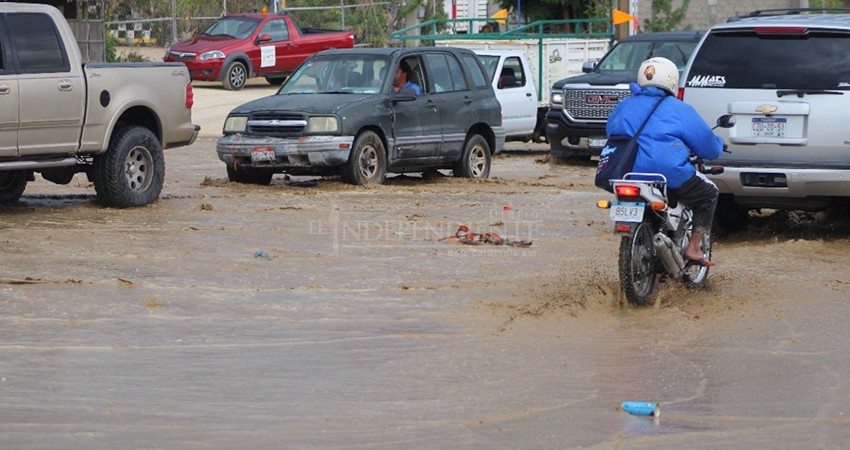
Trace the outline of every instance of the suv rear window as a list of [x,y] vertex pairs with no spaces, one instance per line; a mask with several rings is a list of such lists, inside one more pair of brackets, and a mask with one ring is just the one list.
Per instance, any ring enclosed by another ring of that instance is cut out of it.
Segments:
[[806,34],[757,34],[755,30],[711,33],[705,40],[694,60],[688,76],[686,87],[712,87],[748,89],[804,89],[823,90],[850,89],[850,34],[809,30]]

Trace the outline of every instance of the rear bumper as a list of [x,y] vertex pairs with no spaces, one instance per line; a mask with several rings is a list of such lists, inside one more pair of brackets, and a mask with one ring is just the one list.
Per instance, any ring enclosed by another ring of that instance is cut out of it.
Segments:
[[830,169],[811,169],[734,167],[725,166],[722,174],[708,176],[719,187],[720,193],[729,194],[742,198],[778,198],[799,199],[809,197],[850,197],[850,170]]

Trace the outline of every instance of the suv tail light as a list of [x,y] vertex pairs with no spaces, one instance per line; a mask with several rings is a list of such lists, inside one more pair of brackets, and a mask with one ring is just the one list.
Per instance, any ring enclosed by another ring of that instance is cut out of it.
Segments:
[[192,109],[194,103],[194,99],[192,85],[191,80],[187,83],[186,87],[185,98],[185,107],[188,109]]
[[678,90],[677,94],[677,98],[681,101],[683,101],[684,97],[685,90],[684,87],[680,87]]

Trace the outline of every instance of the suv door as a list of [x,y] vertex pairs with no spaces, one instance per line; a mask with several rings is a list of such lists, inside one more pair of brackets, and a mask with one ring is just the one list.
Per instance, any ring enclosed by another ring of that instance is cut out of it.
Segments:
[[73,153],[78,148],[85,109],[85,89],[81,67],[71,67],[69,56],[59,33],[50,17],[41,13],[11,13],[6,15],[5,22],[10,40],[18,74],[19,94],[19,112],[20,126],[18,134],[18,150],[21,155],[45,153]]
[[[413,76],[408,80],[419,85],[422,90],[422,95],[418,96],[413,100],[393,103],[391,112],[395,126],[394,136],[396,141],[390,160],[391,165],[401,164],[406,165],[415,165],[428,164],[435,158],[442,140],[440,117],[441,111],[434,96],[429,94],[422,70],[422,59],[417,56],[408,56],[402,59],[407,61],[412,70]],[[394,78],[398,66],[390,66],[388,77]]]
[[476,119],[475,108],[475,103],[470,93],[470,84],[465,75],[460,62],[452,53],[435,52],[426,55],[427,66],[432,79],[434,92],[432,96],[439,106],[440,114],[440,127],[443,141],[439,149],[438,161],[457,161],[462,153],[467,131]]
[[5,26],[2,15],[0,18],[0,157],[17,156],[17,141],[19,122],[19,93],[17,76],[13,69],[10,49],[6,39]]

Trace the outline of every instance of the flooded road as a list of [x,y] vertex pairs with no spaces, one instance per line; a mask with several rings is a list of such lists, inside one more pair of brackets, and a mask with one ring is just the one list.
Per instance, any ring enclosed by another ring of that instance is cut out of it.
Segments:
[[[332,179],[276,176],[270,187],[229,184],[209,136],[190,147],[166,151],[167,179],[161,200],[145,209],[105,209],[94,202],[93,187],[79,174],[68,187],[38,181],[29,185],[19,205],[0,208],[0,448],[843,448],[850,439],[850,328],[846,323],[850,313],[850,225],[839,217],[764,214],[753,218],[749,228],[716,244],[708,289],[693,291],[669,282],[659,290],[654,307],[630,309],[618,289],[616,261],[619,238],[611,234],[607,214],[594,206],[606,194],[592,187],[593,167],[551,164],[541,152],[513,151],[495,158],[491,180],[479,182],[443,177],[394,176],[384,186],[356,188]],[[533,240],[532,247],[468,246],[445,242],[462,225],[515,240]],[[629,415],[618,408],[626,400],[660,402],[662,415],[655,421]]]

